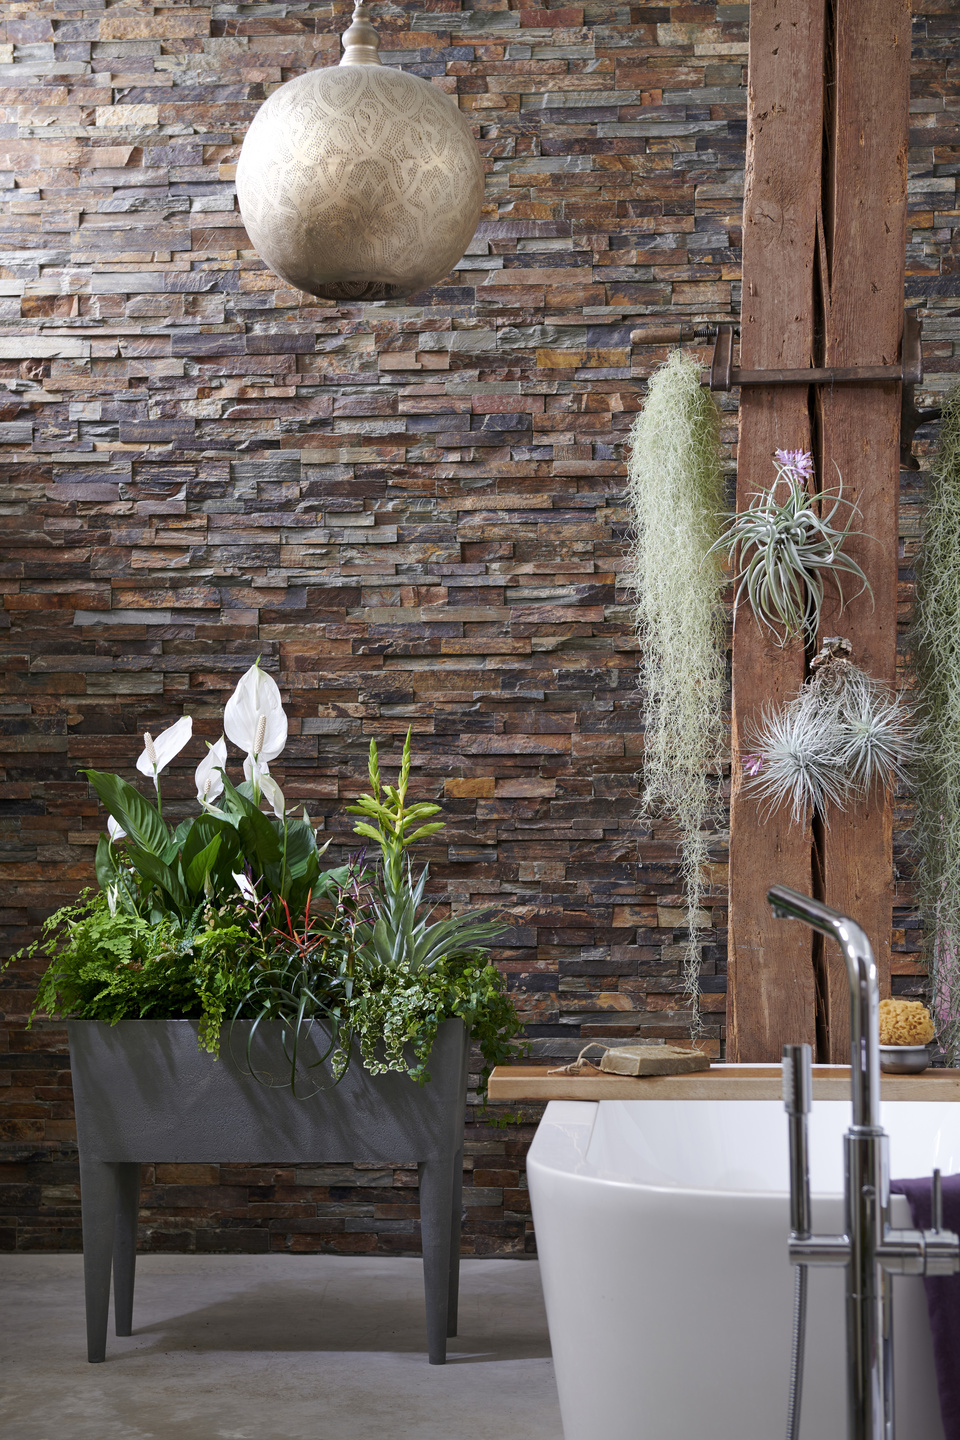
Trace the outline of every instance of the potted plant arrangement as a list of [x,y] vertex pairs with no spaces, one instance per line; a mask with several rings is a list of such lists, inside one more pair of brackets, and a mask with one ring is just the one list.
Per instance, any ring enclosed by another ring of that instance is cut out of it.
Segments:
[[[141,1162],[418,1162],[429,1359],[443,1364],[447,1336],[456,1332],[463,1131],[469,1035],[479,1042],[485,1069],[507,1057],[518,1019],[486,948],[503,926],[476,912],[437,918],[425,898],[427,867],[415,872],[409,852],[418,841],[444,828],[436,804],[408,802],[411,755],[408,731],[396,787],[382,784],[376,744],[370,746],[369,789],[351,809],[365,847],[346,864],[326,871],[310,817],[293,815],[269,767],[286,743],[287,723],[276,682],[256,664],[245,673],[224,709],[224,732],[196,768],[198,814],[171,828],[162,811],[161,772],[192,738],[192,721],[185,716],[155,739],[147,733],[137,769],[152,782],[156,804],[115,774],[85,771],[110,817],[96,852],[97,889],[50,917],[32,951],[49,957],[33,1014],[67,1017],[78,1130],[89,1360],[104,1360],[111,1267],[117,1334],[131,1334],[139,1175]],[[227,776],[227,738],[244,752],[244,781],[235,787]]]

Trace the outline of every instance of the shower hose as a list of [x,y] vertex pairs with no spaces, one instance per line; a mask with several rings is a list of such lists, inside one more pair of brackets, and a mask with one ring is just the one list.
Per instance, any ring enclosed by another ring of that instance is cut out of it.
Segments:
[[808,1274],[806,1265],[797,1265],[795,1269],[791,1360],[789,1381],[786,1440],[799,1440],[800,1417],[803,1374]]

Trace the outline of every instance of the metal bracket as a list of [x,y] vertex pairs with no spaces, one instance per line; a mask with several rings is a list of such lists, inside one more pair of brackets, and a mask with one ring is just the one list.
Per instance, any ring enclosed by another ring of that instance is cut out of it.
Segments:
[[710,370],[703,370],[701,383],[714,391],[730,391],[734,386],[881,383],[898,382],[902,384],[900,440],[900,463],[902,469],[917,470],[920,464],[911,453],[914,432],[919,426],[941,419],[941,410],[936,408],[918,409],[915,402],[915,386],[922,382],[921,323],[918,310],[905,309],[900,363],[893,366],[860,366],[769,370],[765,371],[740,369],[733,364],[734,342],[741,329],[734,323],[663,316],[645,316],[643,326],[631,332],[631,343],[635,345],[668,345],[715,340]]
[[737,368],[733,364],[733,325],[721,324],[718,328],[710,370],[703,372],[702,383],[714,391],[727,391],[737,386],[837,384],[880,383],[900,382],[905,386],[913,386],[923,379],[919,315],[915,309],[905,310],[900,363],[895,365],[869,365],[757,370]]

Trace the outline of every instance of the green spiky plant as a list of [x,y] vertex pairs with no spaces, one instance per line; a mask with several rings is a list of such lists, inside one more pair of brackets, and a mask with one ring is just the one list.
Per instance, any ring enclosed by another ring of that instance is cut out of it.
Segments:
[[919,899],[924,919],[927,957],[931,977],[933,1009],[940,1044],[950,1065],[960,1064],[960,384],[949,392],[943,406],[939,453],[933,467],[919,557],[915,624],[912,641],[917,677],[917,711],[921,730],[915,829]]
[[719,416],[711,395],[700,385],[700,365],[676,352],[651,378],[644,406],[631,432],[628,480],[635,535],[629,574],[636,601],[637,634],[640,641],[644,759],[642,807],[646,813],[668,815],[680,829],[680,868],[685,891],[687,940],[683,960],[683,983],[694,1013],[693,1031],[699,1030],[700,916],[706,866],[709,860],[708,828],[719,825],[719,787],[714,778],[722,773],[722,722],[725,694],[725,622],[721,602],[726,581],[716,552],[724,506],[719,444]]
[[[732,566],[739,546],[739,565],[733,610],[746,598],[755,617],[781,648],[797,637],[814,644],[819,630],[827,577],[834,582],[843,609],[842,575],[847,574],[862,582],[858,594],[872,591],[865,573],[853,558],[843,553],[843,545],[851,533],[856,508],[842,497],[842,479],[838,487],[811,494],[807,484],[813,477],[812,457],[805,452],[776,451],[777,479],[770,489],[753,494],[748,508],[732,515],[717,547],[726,550]],[[850,510],[843,528],[833,523],[842,505]]]
[[375,918],[356,927],[357,948],[386,970],[429,971],[443,958],[484,946],[506,927],[483,918],[483,912],[431,921],[432,907],[424,911],[424,895],[429,869],[427,865],[415,879],[407,850],[418,841],[444,828],[444,822],[432,822],[430,817],[439,813],[440,807],[429,802],[406,804],[411,766],[411,731],[407,729],[397,787],[381,785],[377,744],[371,739],[368,767],[371,793],[360,797],[356,805],[347,807],[348,812],[366,817],[354,826],[355,833],[375,842],[380,848],[379,878],[373,888],[372,904]]

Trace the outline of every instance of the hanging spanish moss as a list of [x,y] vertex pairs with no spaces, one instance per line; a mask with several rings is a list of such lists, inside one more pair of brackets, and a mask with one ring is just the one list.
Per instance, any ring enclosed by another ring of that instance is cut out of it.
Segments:
[[725,692],[724,617],[720,602],[726,582],[717,554],[711,552],[719,537],[724,506],[719,446],[719,416],[711,396],[700,384],[700,365],[676,352],[651,378],[644,407],[632,429],[628,476],[635,534],[630,573],[636,597],[637,631],[641,649],[644,762],[642,804],[644,813],[671,816],[680,830],[680,868],[685,891],[687,938],[683,966],[684,990],[694,1012],[693,1030],[699,1030],[700,912],[708,853],[707,827],[718,823],[722,720]]
[[918,569],[916,617],[913,644],[918,683],[918,709],[921,726],[921,758],[918,774],[916,826],[919,896],[924,918],[938,1038],[950,1066],[960,1064],[960,388],[950,390],[943,407],[939,454],[933,469]]

